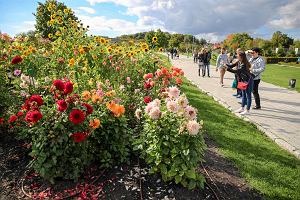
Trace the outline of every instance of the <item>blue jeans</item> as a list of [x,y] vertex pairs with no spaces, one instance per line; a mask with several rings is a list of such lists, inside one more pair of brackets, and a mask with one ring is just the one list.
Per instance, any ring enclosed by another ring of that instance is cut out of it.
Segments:
[[210,75],[210,63],[204,63],[202,70],[202,76],[205,76],[206,70],[207,68],[207,73],[209,77]]
[[250,110],[251,105],[252,101],[252,97],[253,83],[253,79],[251,78],[248,83],[248,86],[246,90],[242,90],[242,106],[244,109],[245,105],[247,105],[247,110]]

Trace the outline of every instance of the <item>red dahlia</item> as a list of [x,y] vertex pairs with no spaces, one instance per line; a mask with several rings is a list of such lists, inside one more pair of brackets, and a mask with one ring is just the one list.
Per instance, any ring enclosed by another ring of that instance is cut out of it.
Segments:
[[87,114],[92,114],[93,112],[93,107],[90,105],[86,103],[82,103],[82,106],[86,107],[87,111],[86,110]]
[[8,123],[15,123],[13,122],[17,121],[18,117],[16,115],[12,115],[12,117],[11,115],[8,121]]
[[85,140],[87,136],[88,135],[84,132],[75,132],[77,133],[73,133],[71,136],[74,141],[74,142],[79,143]]
[[31,111],[27,112],[25,119],[26,121],[30,123],[30,122],[35,123],[40,120],[43,116],[39,111],[35,110],[36,111]]
[[43,100],[41,96],[39,95],[32,95],[29,100],[31,103],[34,102],[36,102],[38,106],[44,105],[43,104]]
[[21,117],[25,114],[21,111],[19,111],[17,114],[17,116]]
[[12,59],[11,63],[13,64],[17,64],[21,62],[23,61],[21,60],[23,60],[21,56],[16,56]]
[[151,101],[151,97],[149,96],[145,96],[144,98],[144,102],[147,104]]
[[72,82],[69,81],[65,83],[64,94],[69,94],[73,92],[73,86]]
[[30,110],[30,104],[29,100],[26,100],[24,104],[23,103],[22,108],[24,110],[28,110],[26,111]]
[[144,88],[147,89],[151,88],[151,84],[149,82],[145,82],[147,83],[144,83]]
[[56,89],[60,91],[63,91],[65,89],[65,85],[63,81],[61,80],[54,80],[53,83],[53,87],[54,85]]
[[65,100],[58,100],[57,103],[58,107],[58,111],[61,111],[62,112],[66,110],[68,106]]
[[79,124],[83,122],[85,118],[84,113],[83,111],[77,109],[73,109],[75,110],[72,110],[69,116],[69,120],[74,124],[77,125],[75,124]]
[[180,85],[181,83],[182,85],[182,79],[180,78],[176,78],[176,84]]

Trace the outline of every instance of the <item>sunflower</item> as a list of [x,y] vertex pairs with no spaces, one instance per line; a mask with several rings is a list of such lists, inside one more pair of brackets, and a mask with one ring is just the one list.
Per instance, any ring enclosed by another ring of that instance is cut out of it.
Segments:
[[56,14],[52,14],[50,17],[51,21],[52,20],[56,18]]
[[131,57],[135,54],[132,52],[128,52],[127,56],[128,55],[130,57]]
[[134,45],[134,41],[132,40],[130,40],[129,43],[129,45]]
[[84,48],[82,47],[81,46],[79,50],[80,54],[84,54],[85,52]]
[[149,48],[147,43],[142,43],[141,46],[142,49],[146,49],[147,48],[148,49]]
[[68,14],[70,10],[66,8],[65,10],[64,8],[64,13]]
[[53,34],[51,33],[50,34],[49,32],[48,37],[50,40],[53,36]]
[[97,55],[93,54],[92,57],[95,61],[97,59]]
[[156,43],[158,39],[157,38],[155,35],[152,39],[152,42],[155,43]]
[[163,50],[163,48],[159,48],[159,52],[162,52]]
[[145,51],[143,52],[148,52],[150,50],[147,48],[141,50]]
[[60,35],[61,37],[61,32],[60,31],[56,31],[55,35],[59,37]]
[[112,51],[112,47],[108,47],[107,50],[110,54]]

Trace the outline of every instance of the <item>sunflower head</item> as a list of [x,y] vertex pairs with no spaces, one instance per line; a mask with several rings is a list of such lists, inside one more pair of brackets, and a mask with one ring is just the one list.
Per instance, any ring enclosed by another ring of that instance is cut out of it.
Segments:
[[158,39],[155,35],[152,39],[152,42],[155,43],[156,43]]

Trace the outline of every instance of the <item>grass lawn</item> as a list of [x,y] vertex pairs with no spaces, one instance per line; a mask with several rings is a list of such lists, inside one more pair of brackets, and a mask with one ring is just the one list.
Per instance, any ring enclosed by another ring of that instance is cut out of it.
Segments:
[[[237,117],[204,93],[200,92],[198,88],[192,84],[187,80],[185,80],[182,89],[186,94],[191,104],[198,109],[200,119],[204,120],[204,126],[206,134],[213,139],[224,156],[232,161],[238,168],[243,176],[251,186],[263,194],[266,199],[272,199],[276,200],[283,199],[289,199],[293,200],[300,199],[300,160],[281,148],[256,128],[256,126]],[[168,59],[164,58],[166,63]]]
[[296,87],[296,91],[300,92],[300,68],[294,67],[287,67],[274,64],[267,64],[266,69],[262,76],[262,80],[269,83],[283,87],[288,88],[288,84],[290,79],[297,79]]

